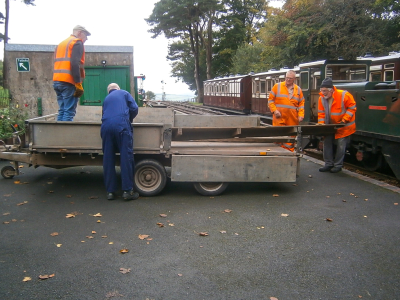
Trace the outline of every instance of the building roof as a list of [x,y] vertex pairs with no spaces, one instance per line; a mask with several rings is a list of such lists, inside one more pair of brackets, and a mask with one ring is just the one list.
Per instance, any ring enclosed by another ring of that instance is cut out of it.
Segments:
[[[7,43],[4,51],[10,51],[33,52],[53,52],[56,46],[56,45],[29,44],[11,44]],[[124,53],[133,53],[133,46],[115,46],[89,45],[85,47],[85,52],[89,53],[90,52],[96,53],[97,52],[106,52],[111,53],[109,52]]]

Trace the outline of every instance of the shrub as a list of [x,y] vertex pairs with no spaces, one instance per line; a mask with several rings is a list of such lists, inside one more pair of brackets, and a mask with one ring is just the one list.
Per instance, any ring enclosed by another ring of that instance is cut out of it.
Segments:
[[24,122],[27,118],[27,112],[22,109],[15,107],[10,105],[9,107],[5,108],[0,108],[0,139],[5,139],[12,138],[14,131],[18,131],[20,135],[24,134],[25,130]]

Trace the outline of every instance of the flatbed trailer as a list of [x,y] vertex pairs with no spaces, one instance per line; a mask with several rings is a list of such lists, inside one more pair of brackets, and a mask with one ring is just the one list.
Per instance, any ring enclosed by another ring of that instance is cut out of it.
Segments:
[[[138,117],[134,121],[134,142],[135,168],[134,187],[143,196],[153,196],[159,194],[164,188],[169,176],[172,181],[193,182],[196,189],[201,195],[218,195],[225,190],[229,182],[295,182],[298,175],[303,141],[306,135],[333,134],[338,126],[332,125],[319,126],[306,125],[275,127],[262,127],[258,116],[227,116],[181,115],[168,108],[140,108]],[[63,168],[77,166],[102,166],[103,162],[100,132],[101,122],[98,117],[95,121],[89,119],[70,122],[58,122],[55,114],[32,119],[26,121],[25,140],[22,144],[20,138],[15,134],[13,145],[8,145],[0,141],[0,158],[11,161],[12,165],[3,167],[0,174],[7,179],[19,175],[19,163],[25,163],[35,167],[44,166],[54,168]],[[296,151],[292,152],[284,149],[275,143],[291,142],[296,144]]]

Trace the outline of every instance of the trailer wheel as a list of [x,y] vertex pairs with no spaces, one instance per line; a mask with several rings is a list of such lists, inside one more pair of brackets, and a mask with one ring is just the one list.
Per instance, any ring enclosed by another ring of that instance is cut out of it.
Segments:
[[194,183],[194,186],[197,192],[205,196],[215,196],[219,195],[225,191],[228,185],[228,183],[220,182],[197,182],[199,183]]
[[166,184],[167,178],[165,169],[162,164],[155,160],[149,159],[144,159],[137,163],[135,167],[134,186],[138,193],[143,196],[153,196],[159,194],[164,188]]
[[11,179],[15,176],[15,172],[16,170],[11,166],[4,166],[1,170],[1,174],[3,178],[7,179]]

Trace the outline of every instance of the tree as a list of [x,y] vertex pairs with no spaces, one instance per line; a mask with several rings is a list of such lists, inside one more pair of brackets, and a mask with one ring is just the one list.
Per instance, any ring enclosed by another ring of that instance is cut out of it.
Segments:
[[224,4],[226,9],[226,13],[222,15],[218,22],[218,27],[214,34],[216,38],[215,43],[213,59],[213,63],[214,75],[219,76],[223,76],[232,73],[231,67],[232,69],[233,58],[237,49],[245,44],[251,45],[257,40],[256,36],[259,29],[265,22],[267,15],[267,0],[224,0]]
[[[4,17],[5,16],[1,13],[0,19],[5,19],[5,30],[4,34],[0,34],[1,36],[1,38],[3,38],[5,43],[8,43],[9,38],[8,33],[8,27],[10,15],[9,10],[9,0],[5,0],[5,2],[6,16]],[[34,2],[36,0],[22,0],[26,5],[30,5],[34,6],[35,5]]]
[[[178,38],[182,40],[187,40],[190,46],[190,50],[194,60],[194,77],[200,102],[203,102],[203,86],[201,81],[200,66],[200,58],[201,50],[204,46],[204,28],[211,26],[208,22],[212,22],[216,10],[219,4],[219,0],[199,0],[195,2],[190,0],[163,0],[156,3],[152,13],[146,21],[152,27],[149,31],[153,33],[153,39],[162,33],[169,39]],[[211,43],[210,37],[207,42]]]
[[155,100],[156,96],[154,92],[150,91],[147,91],[146,94],[146,99],[151,100]]

